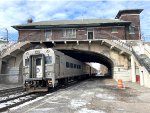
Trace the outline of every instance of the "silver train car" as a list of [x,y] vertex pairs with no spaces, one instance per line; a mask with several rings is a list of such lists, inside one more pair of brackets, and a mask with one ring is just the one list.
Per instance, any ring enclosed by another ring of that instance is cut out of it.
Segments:
[[69,78],[79,78],[85,76],[92,75],[96,73],[96,70],[90,66],[85,63],[83,63],[71,57],[70,57],[59,51],[51,49],[52,48],[44,48],[42,49],[35,49],[27,51],[23,54],[23,76],[24,86],[26,90],[39,91],[48,91],[49,88],[54,88],[56,85],[61,84],[62,84],[68,81]]

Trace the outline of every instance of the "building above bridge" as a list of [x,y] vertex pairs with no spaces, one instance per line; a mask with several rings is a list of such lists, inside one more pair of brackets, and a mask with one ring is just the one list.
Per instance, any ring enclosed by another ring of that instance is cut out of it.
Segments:
[[14,26],[11,26],[19,31],[19,41],[42,41],[61,40],[85,40],[100,39],[119,40],[139,40],[141,39],[140,30],[140,19],[139,15],[142,10],[143,9],[134,9],[130,10],[120,10],[116,17],[118,19],[90,19],[70,20],[59,20],[47,21],[33,22],[31,18],[29,21],[28,19],[27,24],[18,25]]

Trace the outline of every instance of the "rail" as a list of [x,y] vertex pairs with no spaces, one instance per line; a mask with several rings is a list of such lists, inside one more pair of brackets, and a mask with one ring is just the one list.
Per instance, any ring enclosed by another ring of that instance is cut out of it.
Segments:
[[148,62],[147,63],[145,59],[140,58],[140,56],[136,54],[136,53],[133,49],[132,52],[135,57],[136,58],[140,65],[145,67],[150,74],[150,64]]
[[129,50],[130,51],[132,51],[132,46],[131,45],[127,43],[122,41],[119,37],[113,35],[105,31],[102,31],[102,33],[107,34],[111,39],[111,41]]
[[[144,47],[144,52],[145,50],[148,55],[150,58],[150,51],[146,50],[148,49]],[[149,46],[149,48],[150,48],[150,47]]]
[[26,102],[36,99],[38,97],[40,97],[45,95],[48,93],[32,93],[26,92],[22,93],[21,91],[20,95],[16,94],[17,95],[12,98],[9,98],[4,100],[3,99],[1,103],[0,101],[0,112],[8,111],[9,112],[8,110],[13,107],[15,107]]

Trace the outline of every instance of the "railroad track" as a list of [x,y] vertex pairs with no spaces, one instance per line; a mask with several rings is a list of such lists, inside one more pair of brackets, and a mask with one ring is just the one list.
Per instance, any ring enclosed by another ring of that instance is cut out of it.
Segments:
[[12,88],[8,89],[0,90],[0,97],[8,96],[9,95],[14,94],[18,92],[20,92],[24,90],[23,87],[15,87],[17,88]]
[[[43,96],[49,93],[52,93],[60,89],[68,88],[72,86],[77,84],[78,83],[82,81],[71,81],[69,82],[67,83],[69,84],[59,86],[54,89],[52,89],[48,92],[42,92],[36,93],[26,92],[21,89],[20,90],[16,88],[7,90],[4,90],[2,95],[6,94],[5,96],[1,96],[1,93],[0,96],[0,112],[8,111],[11,108],[19,105],[29,101],[32,100],[36,99],[38,97]],[[16,93],[14,92],[13,94],[12,91],[16,91]]]
[[31,100],[33,100],[38,97],[43,96],[47,93],[33,93],[25,92],[21,92],[18,94],[17,92],[16,96],[14,93],[14,96],[11,97],[11,95],[9,98],[5,98],[1,100],[0,101],[0,112],[3,112],[9,110],[9,108],[11,108],[19,105]]

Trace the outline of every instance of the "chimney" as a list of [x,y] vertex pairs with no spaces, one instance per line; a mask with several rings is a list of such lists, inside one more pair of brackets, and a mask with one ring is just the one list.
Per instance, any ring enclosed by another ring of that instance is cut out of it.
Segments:
[[32,23],[33,22],[32,18],[29,18],[27,21],[27,23]]

